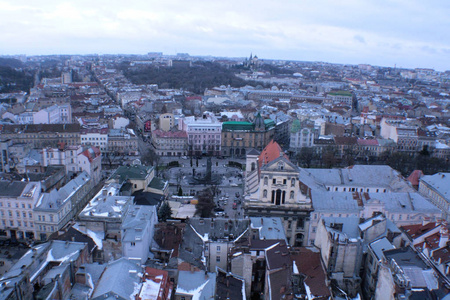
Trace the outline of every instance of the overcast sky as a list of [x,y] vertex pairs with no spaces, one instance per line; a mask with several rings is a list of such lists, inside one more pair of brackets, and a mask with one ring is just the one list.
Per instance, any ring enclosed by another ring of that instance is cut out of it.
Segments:
[[356,64],[365,63],[384,66],[413,68],[426,67],[438,70],[450,70],[450,0],[417,1],[413,0],[260,0],[229,0],[225,1],[205,0],[131,0],[127,1],[105,0],[78,0],[74,1],[54,0],[0,0],[0,55],[19,54],[35,55],[44,54],[100,54],[161,52],[165,54],[186,53],[193,55],[204,55],[240,57],[256,54],[261,58],[272,59],[284,59]]

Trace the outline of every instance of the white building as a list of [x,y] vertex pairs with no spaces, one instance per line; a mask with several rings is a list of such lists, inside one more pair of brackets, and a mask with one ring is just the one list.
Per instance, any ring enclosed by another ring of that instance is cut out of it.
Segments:
[[200,155],[205,154],[218,156],[221,152],[221,135],[222,123],[219,122],[216,117],[206,112],[205,112],[201,118],[191,116],[179,119],[179,130],[187,131],[188,139],[188,150],[191,155]]
[[70,181],[58,190],[54,189],[49,193],[42,194],[36,204],[34,210],[34,215],[35,229],[37,233],[36,239],[45,240],[54,232],[59,230],[66,225],[68,221],[75,217],[77,211],[73,204],[83,200],[89,193],[91,189],[91,184],[89,175],[85,172],[82,172],[75,178]]
[[76,146],[63,146],[60,148],[46,148],[42,149],[42,166],[57,165],[61,165],[65,166],[66,174],[84,171],[90,176],[96,185],[101,179],[101,153],[99,149],[91,146],[85,147],[78,145]]
[[446,220],[450,220],[450,173],[439,173],[432,175],[426,175],[420,178],[419,187],[419,193],[429,198],[431,202],[439,208],[443,213]]
[[81,144],[84,145],[90,145],[94,146],[98,148],[103,152],[106,152],[108,149],[108,131],[107,127],[102,129],[82,129],[80,132],[80,136]]
[[156,206],[143,206],[133,205],[130,206],[122,223],[121,230],[122,252],[124,257],[135,260],[138,260],[140,264],[144,264],[148,258],[154,234],[154,228],[158,221]]
[[21,239],[28,238],[33,239],[36,235],[36,228],[34,223],[33,210],[41,194],[41,186],[40,182],[0,181],[0,217],[1,221],[0,226],[0,235],[14,239]]

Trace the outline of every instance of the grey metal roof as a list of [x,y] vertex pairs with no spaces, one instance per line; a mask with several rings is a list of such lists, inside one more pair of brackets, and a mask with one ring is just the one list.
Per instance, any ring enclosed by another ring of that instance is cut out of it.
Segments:
[[54,189],[48,193],[44,193],[36,204],[36,210],[54,211],[58,211],[62,205],[65,201],[69,200],[71,196],[89,182],[90,178],[87,172],[83,171],[75,178],[70,181],[65,185],[58,190]]
[[354,212],[358,212],[363,208],[358,206],[358,202],[353,198],[353,193],[349,192],[330,192],[321,190],[313,189],[311,192],[311,198],[313,207],[315,211],[344,211],[350,213]]
[[[335,231],[340,232],[346,235],[348,239],[355,238],[359,238],[360,236],[359,229],[358,225],[360,220],[359,217],[325,217],[321,219],[324,221],[328,231]],[[339,230],[332,228],[333,223],[334,224],[342,224],[342,228],[343,229]]]
[[342,169],[306,169],[311,175],[315,177],[317,181],[326,185],[339,186],[366,187],[381,187],[388,188],[393,191],[413,191],[412,189],[404,179],[399,172],[386,165],[356,165],[351,167]]
[[382,238],[377,240],[371,243],[370,242],[370,246],[375,255],[378,260],[379,260],[385,257],[384,256],[383,251],[393,249],[395,249],[395,246],[391,244],[391,242],[385,237]]
[[117,295],[125,299],[131,299],[131,295],[135,292],[135,284],[139,283],[141,279],[138,274],[143,272],[142,268],[134,262],[124,258],[122,258],[108,264],[101,277],[95,289],[91,299],[116,299],[114,295]]
[[6,181],[0,181],[0,197],[19,197],[22,193],[28,183],[29,182],[13,181],[14,182]]
[[439,194],[449,201],[450,201],[450,173],[436,173],[438,174],[430,175],[426,175],[419,179],[426,183],[436,190]]
[[250,217],[251,225],[250,225],[252,229],[259,229],[259,235],[260,239],[271,240],[285,240],[286,242],[286,237],[283,225],[281,218],[277,217],[269,218],[271,217]]
[[438,213],[441,211],[430,202],[418,193],[416,192],[414,193],[364,193],[362,198],[365,205],[369,203],[378,201],[383,203],[386,211],[393,213],[402,212],[419,212]]
[[122,223],[121,230],[125,232],[122,237],[122,242],[133,242],[142,239],[142,233],[145,232],[145,228],[151,224],[157,213],[156,210],[156,206],[142,206],[132,205],[129,209],[123,222]]
[[206,273],[202,271],[197,272],[183,271],[179,271],[178,278],[178,282],[176,292],[177,295],[196,295],[195,299],[213,299],[215,295],[216,279],[216,273]]
[[82,219],[87,218],[94,218],[99,217],[103,219],[108,218],[122,218],[128,207],[133,201],[134,197],[132,196],[118,196],[121,184],[111,183],[102,188],[96,195],[87,205],[78,216]]

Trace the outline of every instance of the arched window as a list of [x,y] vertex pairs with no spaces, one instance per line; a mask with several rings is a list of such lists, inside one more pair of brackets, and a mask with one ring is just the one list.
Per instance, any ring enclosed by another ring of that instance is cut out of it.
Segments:
[[255,162],[252,162],[251,165],[251,171],[254,171],[256,167],[256,166]]
[[290,194],[290,199],[294,199],[294,195],[295,195],[294,191],[291,191]]
[[268,185],[268,177],[264,177],[264,185]]
[[268,194],[267,190],[264,190],[263,193],[263,197],[266,198],[267,198],[267,192]]
[[295,178],[292,178],[291,181],[291,187],[295,187]]

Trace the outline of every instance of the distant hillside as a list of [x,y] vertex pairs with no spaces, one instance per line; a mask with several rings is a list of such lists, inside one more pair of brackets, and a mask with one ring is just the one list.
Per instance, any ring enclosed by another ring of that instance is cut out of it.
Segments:
[[0,66],[5,67],[18,68],[22,68],[24,64],[19,60],[11,58],[1,58],[0,56]]
[[182,68],[170,67],[156,67],[150,66],[130,69],[123,64],[121,67],[126,77],[134,84],[157,84],[161,88],[182,88],[198,94],[202,94],[206,88],[210,88],[222,85],[229,85],[233,87],[241,87],[247,85],[256,85],[262,83],[254,82],[249,82],[235,76],[234,72],[215,63],[207,62],[196,63],[191,67]]
[[24,91],[29,92],[29,90],[32,86],[33,82],[33,75],[29,74],[24,71],[17,71],[13,68],[9,66],[0,66],[0,93],[6,93],[16,91]]

